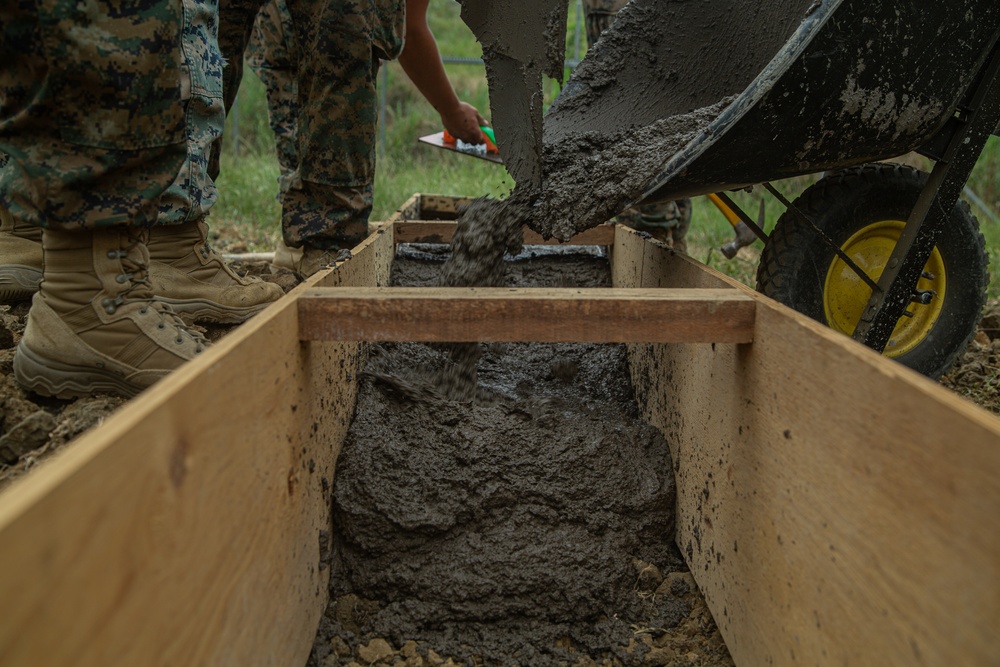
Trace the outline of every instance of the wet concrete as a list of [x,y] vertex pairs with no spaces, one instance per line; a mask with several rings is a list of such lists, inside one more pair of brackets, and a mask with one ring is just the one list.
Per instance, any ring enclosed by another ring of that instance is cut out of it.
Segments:
[[577,133],[613,133],[622,129],[644,127],[662,119],[686,114],[743,93],[779,52],[808,13],[813,0],[775,0],[765,3],[748,3],[741,0],[714,0],[710,2],[692,2],[688,0],[634,0],[619,12],[611,28],[605,32],[576,69],[545,118],[545,143],[551,144]]
[[[517,185],[503,215],[513,225],[524,223],[545,236],[566,240],[575,233],[601,223],[643,198],[676,153],[707,133],[712,124],[768,64],[809,11],[810,0],[783,0],[751,6],[737,0],[707,3],[682,0],[634,0],[625,7],[575,71],[545,117],[541,143],[537,140],[540,109],[532,100],[542,97],[536,62],[543,61],[550,70],[552,57],[539,38],[548,32],[542,18],[527,11],[537,3],[509,0],[487,3],[463,0],[463,16],[481,42],[490,82],[491,109],[498,120],[497,137]],[[548,44],[559,41],[557,30]],[[501,128],[513,127],[505,137]],[[526,99],[525,90],[535,93]]]
[[[642,656],[623,652],[633,626],[674,627],[689,613],[683,601],[668,592],[639,597],[636,563],[654,563],[661,572],[684,569],[673,542],[674,485],[668,447],[661,434],[640,419],[634,400],[623,346],[571,344],[460,345],[442,349],[410,343],[382,347],[368,365],[354,420],[340,458],[334,492],[335,549],[333,599],[366,600],[362,634],[384,637],[397,645],[413,639],[467,661],[477,656],[487,664],[545,665],[583,655],[641,662]],[[610,284],[607,262],[595,257],[504,263],[504,254],[519,252],[522,225],[561,239],[605,221],[641,196],[650,178],[727,107],[732,98],[724,97],[640,123],[595,130],[582,124],[553,134],[543,143],[541,185],[529,163],[537,163],[538,155],[504,155],[525,175],[507,200],[477,200],[460,218],[450,257],[436,282],[409,262],[396,260],[396,278],[401,284],[595,286]],[[488,72],[511,63],[511,45],[498,40],[483,43]],[[511,86],[508,98],[492,101],[524,107],[524,86]],[[525,136],[521,150],[537,150],[536,132]],[[608,40],[623,56],[633,46]]]
[[[352,426],[339,461],[334,490],[335,514],[334,600],[348,594],[375,601],[358,631],[386,638],[397,645],[412,639],[459,659],[482,658],[486,664],[548,665],[571,655],[623,655],[633,624],[674,627],[689,611],[684,601],[670,594],[640,597],[635,559],[656,564],[662,573],[684,569],[673,541],[674,486],[668,448],[661,434],[640,419],[631,389],[623,346],[583,344],[511,344],[486,346],[479,364],[479,394],[470,400],[451,400],[439,394],[437,376],[448,362],[440,351],[417,343],[383,346],[368,365]],[[519,286],[599,286],[609,284],[607,261],[596,257],[558,257],[510,262],[505,284]],[[397,259],[395,280],[408,284],[433,284],[441,281],[439,265]]]
[[610,132],[587,131],[569,134],[554,142],[546,142],[543,154],[543,189],[538,204],[533,205],[533,214],[527,224],[544,236],[567,240],[574,234],[607,221],[626,207],[640,200],[654,177],[662,172],[670,158],[695,138],[730,104],[733,98],[726,97],[711,105],[688,112],[660,119],[641,127],[622,127]]
[[492,124],[500,140],[498,146],[508,171],[519,184],[540,185],[539,156],[541,152],[543,107],[542,84],[543,74],[562,81],[568,6],[565,0],[532,0],[525,2],[510,0],[462,0],[462,18],[482,45],[487,79],[491,93]]

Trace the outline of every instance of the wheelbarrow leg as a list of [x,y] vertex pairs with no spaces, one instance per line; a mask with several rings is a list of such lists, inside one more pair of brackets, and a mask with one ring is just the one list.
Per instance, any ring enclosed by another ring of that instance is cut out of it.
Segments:
[[884,350],[899,319],[913,300],[928,302],[938,295],[916,293],[915,286],[946,222],[988,139],[1000,120],[1000,49],[995,45],[990,57],[983,67],[978,81],[959,110],[958,126],[948,141],[944,154],[936,163],[889,259],[855,330],[852,338],[879,352]]

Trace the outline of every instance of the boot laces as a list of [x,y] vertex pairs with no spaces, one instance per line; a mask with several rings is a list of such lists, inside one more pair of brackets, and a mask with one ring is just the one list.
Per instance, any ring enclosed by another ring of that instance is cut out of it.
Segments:
[[122,273],[118,274],[115,279],[119,284],[127,285],[113,300],[118,307],[131,300],[148,300],[152,298],[153,292],[148,270],[148,253],[144,251],[144,237],[136,235],[129,235],[129,246],[108,252],[110,258],[121,260]]
[[109,314],[113,314],[118,308],[132,301],[144,302],[142,313],[151,308],[158,313],[165,322],[161,322],[161,328],[171,324],[177,331],[176,343],[182,345],[185,341],[185,337],[190,338],[196,345],[196,353],[201,353],[207,345],[207,340],[202,333],[188,328],[180,317],[175,313],[170,305],[153,299],[153,291],[149,276],[148,265],[148,254],[141,249],[145,246],[143,237],[129,235],[130,243],[127,247],[109,251],[108,256],[113,259],[120,259],[123,272],[117,275],[115,279],[120,284],[128,284],[116,297],[103,299],[102,303]]

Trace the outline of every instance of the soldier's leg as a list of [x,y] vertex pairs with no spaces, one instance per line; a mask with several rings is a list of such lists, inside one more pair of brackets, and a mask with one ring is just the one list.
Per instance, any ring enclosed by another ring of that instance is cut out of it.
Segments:
[[[11,304],[29,299],[38,289],[42,276],[41,228],[28,224],[18,223],[4,205],[0,203],[0,303]],[[7,162],[7,155],[0,153],[0,173]]]
[[257,18],[247,51],[246,62],[265,85],[269,124],[275,138],[276,151],[279,164],[279,193],[287,190],[290,180],[298,165],[296,143],[298,106],[297,63],[297,50],[294,40],[289,11],[284,0],[271,0],[261,10]]
[[381,0],[369,6],[350,2],[316,2],[312,0],[290,0],[288,4],[299,50],[299,108],[297,140],[299,167],[283,200],[283,232],[286,245],[304,250],[302,256],[294,259],[293,269],[307,275],[332,260],[339,249],[352,247],[367,235],[367,223],[372,204],[372,188],[375,172],[375,135],[378,111],[375,84],[378,68],[377,54],[394,57],[402,46],[402,0]]
[[[103,390],[133,395],[200,352],[207,344],[199,334],[188,331],[167,306],[154,301],[149,284],[145,228],[155,223],[160,195],[172,184],[186,158],[185,111],[178,96],[183,76],[179,55],[180,3],[173,0],[111,6],[97,0],[83,23],[75,9],[58,0],[45,0],[32,4],[0,3],[0,149],[11,157],[0,182],[2,203],[16,220],[43,228],[44,276],[29,313],[27,326],[14,358],[14,373],[23,387],[43,394],[70,397]],[[42,79],[49,84],[41,90],[36,83]]]
[[676,250],[686,253],[686,244],[685,237],[691,221],[692,206],[690,198],[674,201],[643,205],[639,207],[631,225],[640,230],[648,232],[656,238],[669,244]]
[[598,39],[603,31],[609,27],[618,11],[627,4],[629,0],[583,0],[586,32],[588,46],[592,46]]
[[[219,48],[225,63],[222,78],[224,108],[227,116],[235,101],[243,75],[244,58],[256,18],[267,0],[218,0],[218,40]],[[209,163],[209,175],[214,179],[219,176],[222,141],[217,139],[212,146]]]
[[675,201],[678,212],[678,221],[672,232],[673,247],[680,252],[687,253],[686,236],[691,223],[692,211],[692,200],[688,198]]
[[208,228],[205,219],[218,197],[214,181],[207,172],[211,147],[221,136],[224,125],[222,85],[223,61],[218,47],[216,29],[218,17],[214,0],[183,0],[182,53],[188,84],[181,89],[187,118],[187,158],[177,178],[161,199],[157,225],[150,229],[148,241],[152,282],[157,299],[170,304],[178,314],[188,321],[235,323],[243,322],[283,295],[281,288],[274,284],[236,274],[208,242]]

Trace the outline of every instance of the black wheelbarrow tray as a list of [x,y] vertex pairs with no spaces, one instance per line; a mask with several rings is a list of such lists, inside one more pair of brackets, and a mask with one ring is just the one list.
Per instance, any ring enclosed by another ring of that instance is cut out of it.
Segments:
[[[975,333],[987,292],[987,260],[977,222],[958,198],[987,139],[1000,120],[997,83],[1000,4],[992,0],[956,0],[948,3],[871,0],[792,0],[697,2],[678,0],[633,0],[604,34],[569,81],[545,118],[545,143],[558,141],[570,133],[606,133],[644,126],[729,99],[733,100],[651,175],[639,200],[647,203],[727,191],[795,176],[825,172],[825,177],[790,204],[767,239],[758,270],[758,289],[930,376],[938,376],[950,367]],[[913,152],[932,158],[935,165],[930,175],[899,165],[873,164]]]

